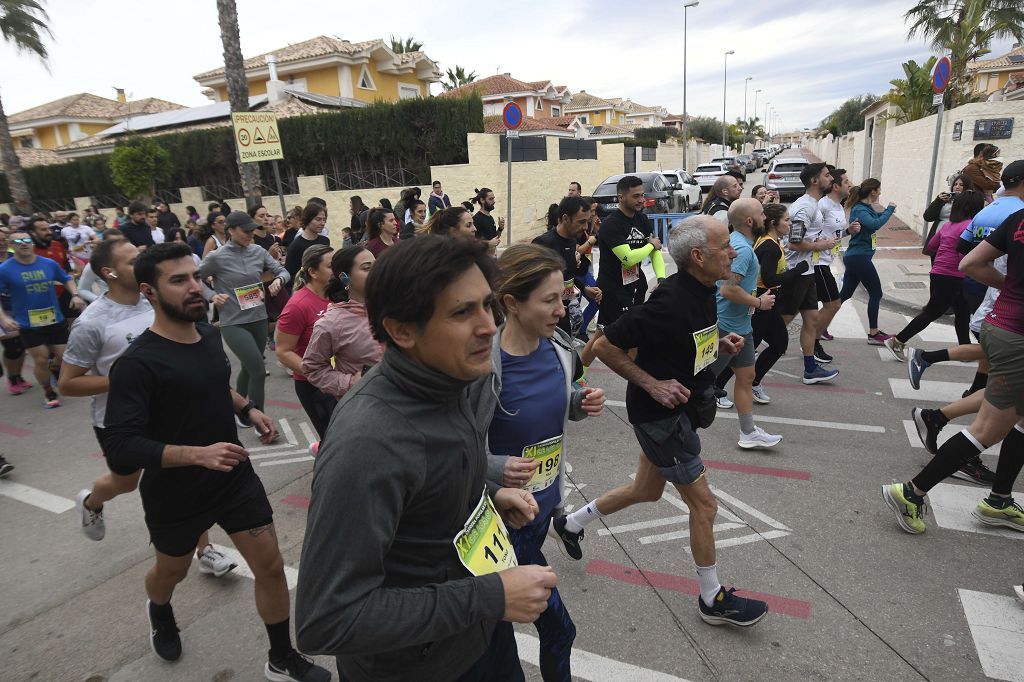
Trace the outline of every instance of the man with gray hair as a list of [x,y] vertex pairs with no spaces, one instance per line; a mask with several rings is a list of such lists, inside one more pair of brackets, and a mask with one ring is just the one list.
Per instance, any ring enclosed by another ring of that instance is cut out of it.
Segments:
[[[737,254],[731,246],[727,226],[703,214],[679,222],[668,235],[669,250],[679,269],[654,291],[647,302],[630,308],[603,330],[605,335],[595,341],[595,352],[606,365],[628,381],[626,404],[629,419],[642,450],[634,482],[608,492],[569,516],[556,517],[553,527],[572,559],[582,559],[581,541],[587,524],[637,503],[657,501],[663,494],[666,481],[671,482],[690,511],[690,546],[700,583],[699,616],[710,624],[754,625],[768,612],[765,602],[735,596],[735,589],[724,589],[718,579],[713,528],[718,504],[706,480],[698,429],[709,427],[716,415],[712,367],[721,352],[735,356],[743,350],[744,338],[733,332],[720,337],[715,298],[715,282],[730,277],[730,265]],[[636,348],[635,361],[629,355]]]

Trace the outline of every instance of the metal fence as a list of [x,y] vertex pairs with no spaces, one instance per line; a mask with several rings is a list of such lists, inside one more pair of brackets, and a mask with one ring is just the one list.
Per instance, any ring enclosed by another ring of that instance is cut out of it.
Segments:
[[326,186],[328,191],[358,190],[391,187],[408,187],[423,184],[417,173],[403,168],[393,169],[373,170],[353,172],[343,172],[325,175]]
[[650,214],[648,216],[652,223],[653,232],[652,234],[660,240],[664,246],[667,246],[667,241],[668,233],[671,228],[676,222],[700,214],[695,211],[690,213]]

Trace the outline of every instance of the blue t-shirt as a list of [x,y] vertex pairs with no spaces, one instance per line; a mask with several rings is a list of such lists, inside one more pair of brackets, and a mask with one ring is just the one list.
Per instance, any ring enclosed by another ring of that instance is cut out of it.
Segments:
[[[990,204],[977,213],[961,234],[960,239],[976,244],[980,243],[998,228],[1010,215],[1024,208],[1024,200],[1014,196],[1003,196],[997,198]],[[987,287],[969,277],[964,277],[962,286],[966,289],[968,293],[979,297],[984,295]]]
[[[501,390],[499,402],[489,429],[489,446],[492,453],[509,456],[523,456],[523,448],[562,435],[568,399],[564,374],[552,341],[541,339],[538,349],[526,356],[513,356],[501,350]],[[557,475],[553,482],[545,489],[533,493],[540,510],[531,525],[546,521],[559,502],[562,483]]]
[[36,256],[35,261],[28,265],[22,264],[12,256],[0,264],[0,291],[9,294],[14,314],[14,318],[22,328],[42,327],[63,322],[63,317],[55,290],[54,282],[66,282],[72,278],[54,261],[46,257]]
[[[759,264],[753,249],[753,242],[737,230],[730,235],[730,243],[737,254],[731,265],[732,272],[740,275],[739,287],[755,296],[759,271]],[[750,306],[731,302],[720,293],[723,280],[717,283],[718,288],[717,297],[718,325],[720,331],[724,333],[734,333],[745,335],[752,333]]]

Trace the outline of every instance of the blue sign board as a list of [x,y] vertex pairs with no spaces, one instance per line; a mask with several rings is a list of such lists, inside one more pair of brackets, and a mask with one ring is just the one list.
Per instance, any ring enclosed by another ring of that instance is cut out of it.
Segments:
[[937,63],[934,69],[932,79],[933,89],[936,94],[942,94],[949,83],[951,71],[951,63],[948,57],[942,57]]
[[523,113],[521,107],[513,101],[506,104],[503,109],[502,116],[503,123],[507,129],[514,130],[519,128],[523,122]]

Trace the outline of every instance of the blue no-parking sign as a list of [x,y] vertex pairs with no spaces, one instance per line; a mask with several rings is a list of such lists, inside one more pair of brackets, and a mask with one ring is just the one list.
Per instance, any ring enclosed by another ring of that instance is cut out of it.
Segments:
[[936,64],[933,72],[932,79],[933,90],[937,94],[942,94],[949,83],[951,71],[951,63],[948,57],[942,57]]
[[509,101],[504,107],[502,113],[502,119],[504,124],[507,129],[514,130],[518,129],[523,123],[523,113],[521,107],[513,101]]

